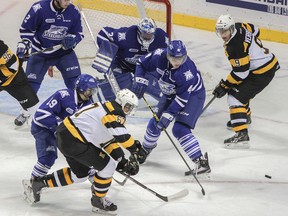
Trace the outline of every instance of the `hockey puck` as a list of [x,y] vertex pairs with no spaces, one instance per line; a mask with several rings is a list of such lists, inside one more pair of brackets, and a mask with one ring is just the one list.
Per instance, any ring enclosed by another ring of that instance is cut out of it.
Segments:
[[272,177],[271,176],[266,174],[265,177],[271,179]]

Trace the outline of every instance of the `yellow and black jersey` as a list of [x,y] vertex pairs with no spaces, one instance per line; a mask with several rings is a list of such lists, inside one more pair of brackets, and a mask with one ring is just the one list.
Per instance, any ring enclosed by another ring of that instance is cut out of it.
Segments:
[[238,29],[242,27],[243,28],[247,30],[252,33],[255,37],[259,37],[260,35],[260,29],[256,26],[250,23],[235,23],[235,28]]
[[89,105],[84,107],[77,112],[73,115],[64,119],[63,123],[72,135],[84,143],[91,143],[97,147],[101,148],[105,148],[106,152],[110,154],[113,158],[120,158],[117,156],[113,157],[113,155],[118,153],[117,149],[120,147],[119,144],[123,147],[127,149],[134,148],[134,140],[125,127],[126,117],[120,105],[114,101],[101,104],[100,102]]
[[19,62],[18,57],[14,54],[12,52],[6,44],[1,40],[0,41],[0,84],[1,86],[5,86],[9,85],[14,78],[18,72]]
[[228,43],[224,44],[225,49],[225,53],[232,67],[232,72],[227,76],[227,81],[233,84],[240,84],[243,80],[247,78],[250,73],[252,73],[256,75],[263,74],[268,71],[275,66],[278,62],[276,58],[268,49],[264,48],[258,36],[260,33],[259,29],[253,25],[248,23],[236,23],[235,28],[236,33],[232,39]]

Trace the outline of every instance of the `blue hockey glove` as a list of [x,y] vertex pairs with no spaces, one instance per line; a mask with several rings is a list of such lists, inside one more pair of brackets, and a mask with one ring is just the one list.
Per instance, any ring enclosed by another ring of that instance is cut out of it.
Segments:
[[76,35],[69,34],[65,36],[62,41],[63,48],[66,50],[72,48],[74,48],[76,45]]
[[232,86],[233,85],[228,82],[229,81],[224,81],[222,78],[221,80],[218,85],[217,85],[212,93],[214,95],[218,98],[222,98],[231,88]]
[[136,77],[131,89],[131,91],[135,93],[139,100],[140,99],[143,97],[143,96],[145,92],[149,82],[147,79],[140,77]]
[[25,55],[28,55],[30,51],[31,45],[30,41],[26,40],[23,40],[17,43],[17,48],[16,53],[18,57],[18,58],[23,59],[25,58]]
[[174,116],[169,113],[163,113],[158,123],[157,124],[157,128],[162,131],[162,130],[166,129],[173,120],[174,118]]

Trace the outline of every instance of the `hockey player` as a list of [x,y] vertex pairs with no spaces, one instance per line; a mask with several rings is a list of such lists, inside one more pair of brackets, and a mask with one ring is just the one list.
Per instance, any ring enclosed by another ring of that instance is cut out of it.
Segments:
[[15,54],[13,54],[9,47],[0,39],[0,91],[4,90],[6,91],[19,102],[22,107],[24,113],[29,113],[28,110],[37,104],[39,100],[35,92],[28,82],[27,78],[24,71],[22,67],[22,63]]
[[31,176],[32,178],[41,177],[47,174],[50,168],[51,168],[58,156],[57,151],[56,139],[55,135],[56,127],[62,122],[64,118],[73,114],[81,108],[92,103],[93,103],[92,95],[94,94],[97,88],[97,80],[90,75],[86,74],[81,74],[76,81],[74,90],[70,89],[62,89],[57,91],[42,103],[35,113],[31,126],[31,132],[35,139],[35,145],[37,153],[37,162],[34,166]]
[[[136,158],[136,154],[139,149],[137,143],[128,132],[124,125],[126,118],[138,105],[138,100],[135,94],[127,89],[118,91],[116,101],[102,103],[98,102],[84,107],[73,115],[64,119],[63,123],[60,124],[57,129],[57,145],[59,149],[66,158],[70,168],[64,168],[41,178],[35,178],[31,180],[32,186],[25,186],[25,192],[29,201],[37,203],[40,199],[40,192],[43,187],[57,187],[69,185],[75,182],[81,182],[86,180],[91,166],[98,170],[94,176],[94,181],[91,188],[92,192],[91,204],[94,212],[103,213],[115,213],[117,206],[106,197],[106,195],[112,182],[112,177],[116,169],[129,175],[136,175],[139,170],[139,165]],[[121,147],[130,151],[131,155],[129,160],[125,159],[124,152]]]
[[[117,55],[112,64],[111,68],[119,85],[120,89],[126,88],[130,89],[132,85],[133,81],[133,74],[135,73],[136,63],[140,56],[145,55],[149,52],[156,50],[158,48],[166,48],[169,40],[166,32],[161,29],[156,27],[156,24],[153,19],[149,18],[145,18],[140,21],[138,25],[133,25],[129,27],[124,27],[117,29],[110,27],[104,27],[98,34],[97,39],[97,43],[100,48],[103,40],[107,40],[113,43],[119,47]],[[161,91],[153,73],[150,73],[149,76],[150,84],[146,92],[158,100],[161,96]],[[116,98],[110,86],[108,81],[105,79],[99,81],[99,86],[101,89],[106,100],[110,100]]]
[[199,143],[195,136],[193,135],[191,130],[195,128],[196,123],[201,113],[206,96],[205,89],[201,75],[193,61],[187,55],[186,47],[181,40],[175,40],[170,42],[168,48],[164,49],[158,49],[148,55],[141,57],[136,67],[135,82],[132,87],[132,91],[136,93],[137,97],[141,98],[146,90],[148,81],[145,75],[151,71],[162,71],[158,74],[159,84],[163,94],[157,106],[157,115],[160,119],[158,123],[154,117],[148,123],[141,150],[138,154],[138,159],[140,163],[144,163],[147,157],[156,146],[162,130],[166,129],[175,118],[175,121],[172,130],[174,136],[179,142],[184,151],[195,164],[195,169],[192,171],[197,174],[207,173],[211,171],[209,166],[207,153],[203,157]]
[[[61,73],[67,88],[73,89],[76,78],[81,74],[79,63],[73,48],[81,41],[83,37],[81,21],[81,16],[77,8],[72,4],[70,0],[45,0],[34,3],[25,17],[20,28],[20,36],[22,40],[17,46],[17,55],[21,58],[25,59],[25,55],[29,54],[32,46],[32,52],[40,51],[53,46],[62,44],[62,47],[36,55],[29,57],[26,69],[26,74],[31,85],[37,94],[49,66],[56,66]],[[29,114],[25,113],[21,113],[15,120],[15,125],[21,125],[29,118]]]
[[249,140],[247,124],[251,123],[249,102],[268,85],[273,78],[276,72],[280,67],[276,57],[266,48],[262,44],[258,37],[260,33],[259,29],[252,24],[246,23],[235,23],[233,19],[230,15],[221,15],[217,21],[216,26],[216,34],[223,39],[224,43],[225,52],[231,65],[232,70],[225,80],[222,79],[219,84],[215,88],[213,93],[216,97],[221,98],[228,92],[228,104],[230,111],[230,120],[227,124],[227,126],[231,126],[235,132],[235,135],[230,138],[224,140],[224,144],[226,148],[249,148]]

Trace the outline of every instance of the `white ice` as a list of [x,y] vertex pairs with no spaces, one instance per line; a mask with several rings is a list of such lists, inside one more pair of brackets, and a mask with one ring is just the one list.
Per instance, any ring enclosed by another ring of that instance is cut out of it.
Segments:
[[[183,198],[166,203],[147,191],[132,182],[128,181],[124,187],[113,183],[108,195],[118,206],[118,215],[124,216],[150,216],[155,215],[170,216],[175,215],[184,216],[188,215],[247,216],[286,216],[288,211],[287,203],[288,197],[288,140],[287,136],[288,122],[287,82],[288,78],[287,50],[288,45],[264,41],[264,44],[278,57],[281,67],[272,83],[251,102],[252,114],[252,124],[249,130],[251,148],[247,150],[228,150],[223,148],[223,140],[234,134],[225,127],[229,115],[225,97],[214,101],[198,122],[197,128],[193,132],[200,141],[203,152],[208,151],[212,173],[208,176],[198,178],[207,193],[203,197],[201,193],[201,189],[192,176],[185,177],[184,173],[188,169],[167,137],[163,132],[159,142],[158,147],[153,151],[146,164],[141,167],[140,173],[134,178],[162,195],[170,195],[183,189],[189,189],[189,195]],[[28,126],[18,129],[12,124],[19,110],[18,103],[5,92],[1,92],[0,97],[0,141],[1,145],[0,156],[0,215],[26,216],[95,215],[91,210],[90,199],[91,195],[89,182],[61,188],[48,189],[43,192],[40,203],[30,206],[22,199],[23,190],[21,184],[22,179],[28,179],[36,159],[34,140],[29,131]],[[175,37],[186,42],[191,57],[203,72],[212,74],[212,78],[206,86],[214,86],[221,78],[225,78],[230,69],[229,63],[224,54],[221,40],[214,33],[180,27],[174,27]],[[30,6],[35,1],[27,0],[13,0],[7,1],[1,0],[0,18],[1,38],[15,50],[16,44],[19,39],[18,29],[25,14]],[[139,112],[140,118],[128,118],[127,126],[135,138],[142,140],[146,128],[147,122],[152,115],[147,109],[143,112],[144,102]],[[47,77],[39,93],[41,101],[64,85],[61,79]],[[65,160],[60,152],[59,157],[51,172],[66,166]],[[192,163],[180,149],[190,167],[194,167]],[[124,178],[116,173],[115,178],[119,180]],[[212,98],[209,91],[206,103]],[[264,178],[265,174],[272,176],[272,179]],[[86,72],[94,73],[88,67]],[[174,142],[178,146],[177,141],[172,137]],[[168,128],[168,133],[172,136],[171,132]]]

